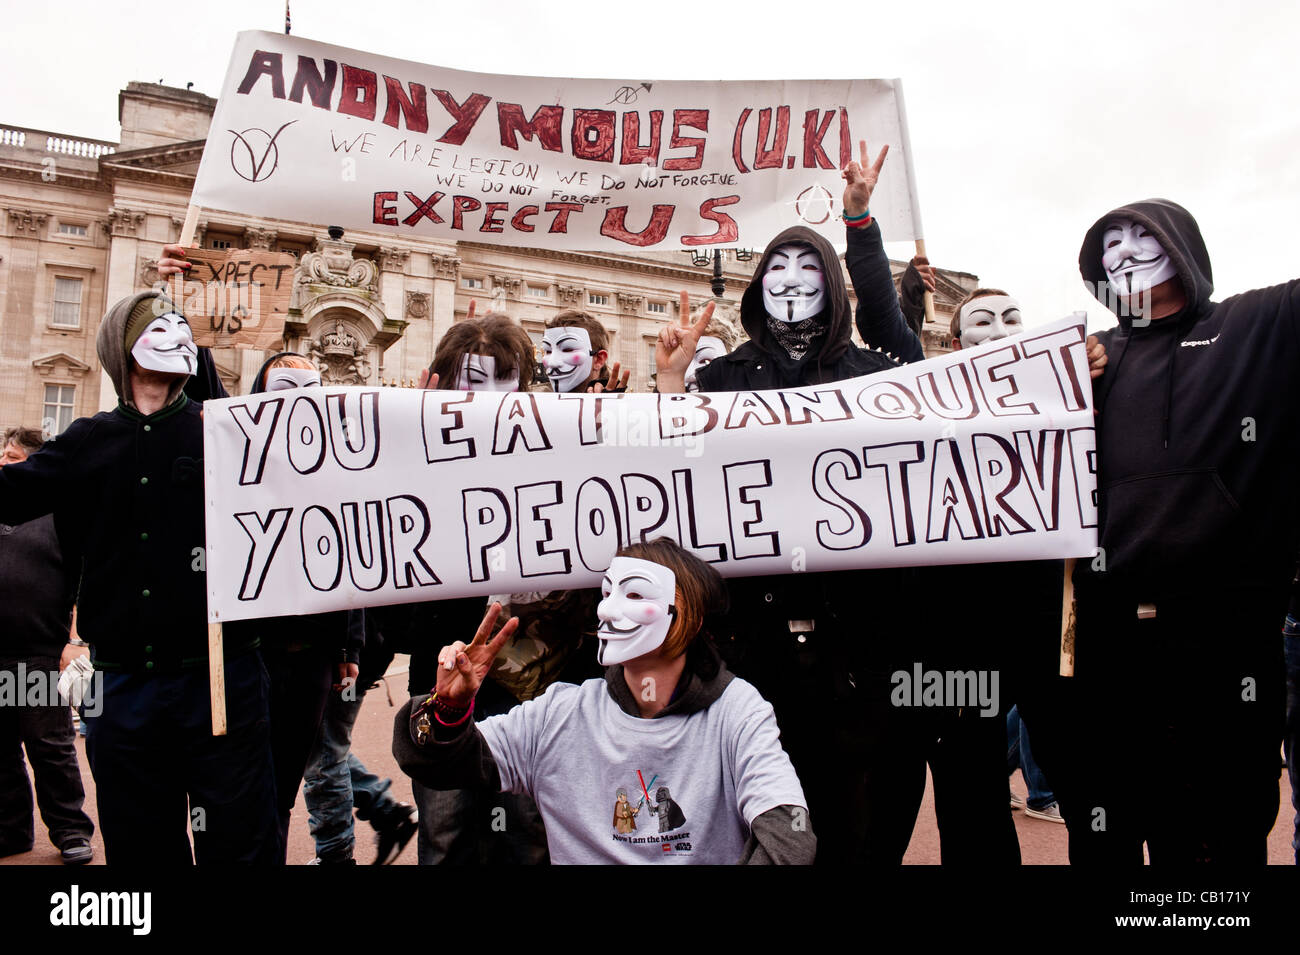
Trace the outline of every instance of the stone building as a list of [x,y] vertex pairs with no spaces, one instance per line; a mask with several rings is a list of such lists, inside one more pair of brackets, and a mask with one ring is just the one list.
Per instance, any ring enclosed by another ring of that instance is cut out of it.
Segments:
[[[201,93],[134,81],[118,94],[120,141],[108,142],[0,125],[0,425],[27,424],[58,434],[72,419],[114,406],[116,397],[96,358],[95,333],[108,304],[155,283],[161,247],[179,236],[216,100]],[[561,252],[414,237],[396,244],[390,235],[360,232],[330,234],[327,223],[308,224],[205,212],[195,240],[206,248],[246,248],[288,251],[298,258],[285,347],[316,357],[326,384],[412,384],[429,363],[440,335],[478,299],[477,310],[504,309],[539,342],[546,319],[565,308],[582,308],[600,318],[611,335],[611,358],[631,370],[634,390],[652,387],[654,342],[663,323],[677,318],[679,291],[687,290],[697,305],[711,298],[712,260],[690,252],[624,253]],[[977,283],[974,275],[942,270],[936,302],[938,320],[923,335],[927,356],[947,349],[947,323],[956,302]],[[231,394],[244,392],[266,355],[260,351],[225,349],[213,353],[220,373]],[[723,254],[723,302],[737,306],[757,256],[730,249]],[[896,280],[906,263],[894,262]]]

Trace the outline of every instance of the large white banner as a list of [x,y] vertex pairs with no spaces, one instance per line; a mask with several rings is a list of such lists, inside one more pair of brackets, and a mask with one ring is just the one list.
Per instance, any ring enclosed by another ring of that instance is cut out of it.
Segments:
[[867,140],[873,161],[881,145],[891,147],[871,207],[890,241],[921,237],[900,84],[898,80],[706,82],[541,78],[455,71],[273,33],[247,31],[238,35],[191,200],[205,208],[368,231],[557,249],[610,250],[676,250],[697,246],[762,246],[786,226],[808,225],[842,246],[840,171]]
[[1088,556],[1096,550],[1096,498],[1093,418],[1082,321],[1071,318],[1017,337],[861,378],[794,390],[678,395],[592,395],[427,391],[358,387],[309,389],[205,402],[208,614],[218,621],[507,592],[596,586],[619,544],[667,534],[730,576],[824,571],[836,569]]

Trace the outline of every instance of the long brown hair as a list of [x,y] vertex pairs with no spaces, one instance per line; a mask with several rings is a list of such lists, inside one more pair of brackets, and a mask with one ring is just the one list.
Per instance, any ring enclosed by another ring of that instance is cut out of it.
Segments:
[[646,560],[672,570],[676,578],[675,619],[663,644],[664,656],[670,658],[686,653],[705,626],[707,620],[725,612],[728,604],[728,594],[720,576],[711,566],[668,537],[660,537],[647,542],[629,544],[619,549],[617,556]]
[[453,389],[467,355],[479,355],[494,358],[497,375],[503,377],[517,370],[520,391],[527,391],[532,383],[534,364],[534,351],[532,341],[523,329],[502,315],[489,315],[484,317],[458,322],[447,331],[438,344],[430,370],[439,376],[440,388]]

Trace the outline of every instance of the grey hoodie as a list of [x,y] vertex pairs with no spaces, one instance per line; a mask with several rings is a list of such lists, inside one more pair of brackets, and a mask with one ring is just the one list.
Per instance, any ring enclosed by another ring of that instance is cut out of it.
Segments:
[[[120,300],[108,310],[101,322],[97,336],[97,353],[102,366],[112,381],[120,402],[127,407],[135,409],[129,378],[132,361],[125,347],[126,325],[131,313],[139,302],[153,297],[161,300],[157,314],[175,310],[175,306],[160,292],[151,290],[132,295]],[[188,377],[177,376],[169,390],[166,406],[170,406],[181,394]]]

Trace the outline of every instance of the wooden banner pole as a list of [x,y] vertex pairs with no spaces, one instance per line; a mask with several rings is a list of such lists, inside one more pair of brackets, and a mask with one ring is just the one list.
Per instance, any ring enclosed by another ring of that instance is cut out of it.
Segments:
[[1076,560],[1071,558],[1064,561],[1064,573],[1062,597],[1061,636],[1059,674],[1064,677],[1074,676],[1075,654],[1075,630],[1073,575]]
[[[209,674],[212,728],[213,736],[223,736],[227,734],[227,721],[224,664],[223,628],[220,622],[208,624]],[[178,242],[183,247],[192,247],[201,210],[199,205],[191,203],[188,207]],[[184,277],[179,275],[182,282]]]

